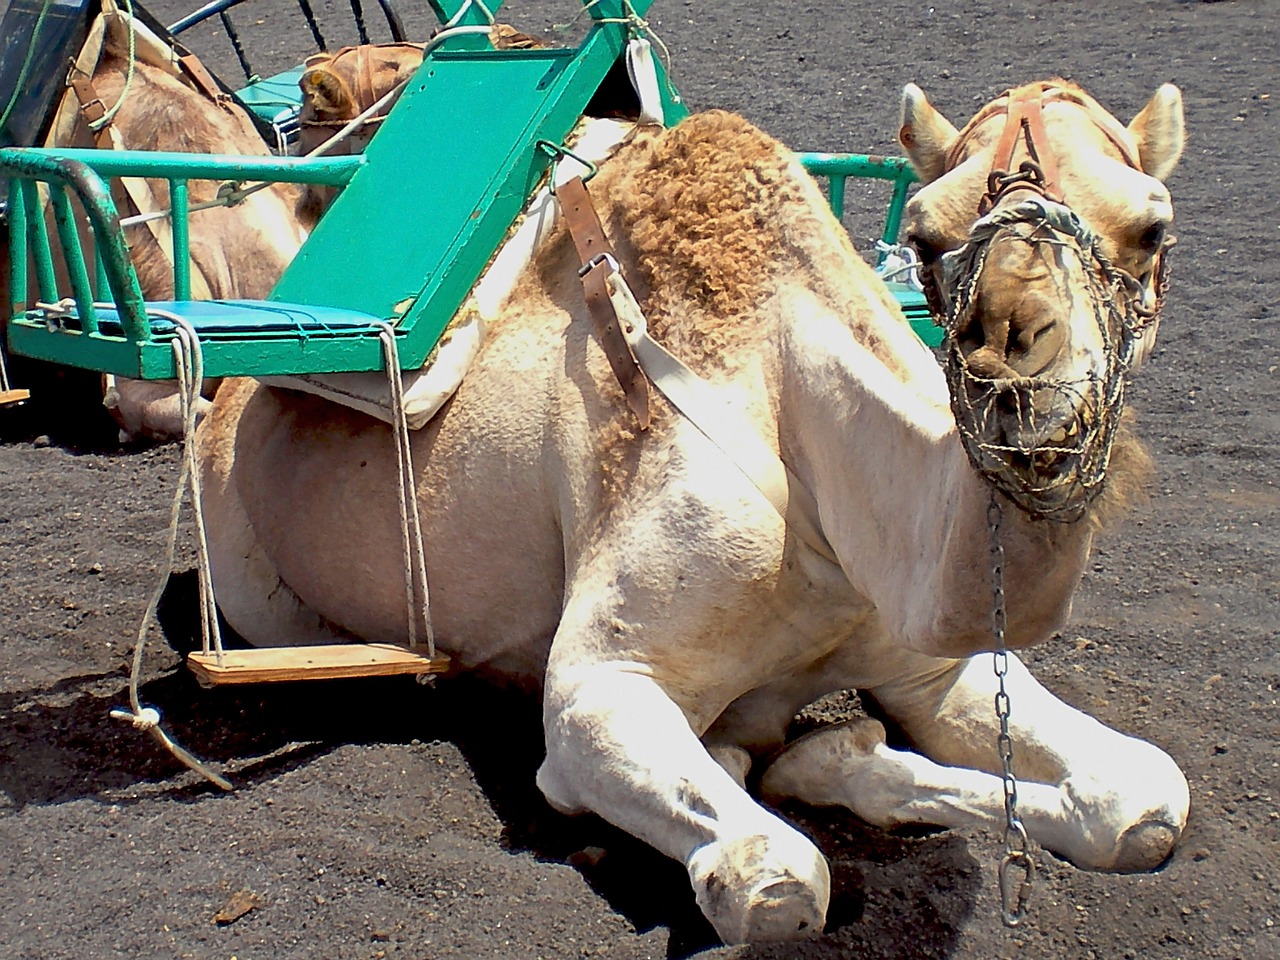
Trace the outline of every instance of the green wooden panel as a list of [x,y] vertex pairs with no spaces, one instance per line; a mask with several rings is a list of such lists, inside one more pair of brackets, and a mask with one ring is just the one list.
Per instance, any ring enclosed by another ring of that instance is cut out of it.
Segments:
[[535,145],[539,139],[563,142],[625,44],[625,29],[615,24],[597,25],[579,50],[463,51],[437,50],[428,57],[365,152],[369,164],[352,178],[273,291],[272,299],[347,308],[398,321],[406,336],[400,352],[405,367],[418,366],[426,358],[523,207],[551,159]]

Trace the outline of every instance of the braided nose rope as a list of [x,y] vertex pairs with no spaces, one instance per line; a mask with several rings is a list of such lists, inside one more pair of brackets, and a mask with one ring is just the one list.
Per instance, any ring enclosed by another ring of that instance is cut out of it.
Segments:
[[[1037,197],[989,213],[974,224],[967,243],[942,257],[942,285],[947,294],[945,314],[945,370],[953,411],[966,454],[974,468],[1008,499],[1033,518],[1068,523],[1081,519],[1103,487],[1116,431],[1124,405],[1126,383],[1141,335],[1159,314],[1142,308],[1143,284],[1115,266],[1100,252],[1096,237],[1077,214],[1061,203]],[[993,244],[998,239],[1059,246],[1077,256],[1086,279],[1088,295],[1103,344],[1104,370],[1077,378],[981,376],[971,371],[960,338],[973,321],[979,285]],[[1067,422],[1050,433],[1046,411],[1073,411]],[[1011,413],[1017,419],[1016,437],[999,426]],[[1020,225],[1030,226],[1030,231],[1014,231]]]

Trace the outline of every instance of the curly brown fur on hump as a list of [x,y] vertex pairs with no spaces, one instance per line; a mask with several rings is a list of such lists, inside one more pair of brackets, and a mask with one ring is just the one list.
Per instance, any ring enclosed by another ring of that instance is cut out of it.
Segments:
[[[654,335],[685,355],[722,356],[736,324],[772,293],[779,252],[776,231],[770,228],[782,207],[801,198],[803,189],[787,171],[794,159],[786,148],[738,116],[722,111],[711,111],[688,118],[656,140],[641,166],[632,173],[620,217],[651,295],[645,305]],[[692,307],[698,312],[697,331],[679,325],[680,313]]]

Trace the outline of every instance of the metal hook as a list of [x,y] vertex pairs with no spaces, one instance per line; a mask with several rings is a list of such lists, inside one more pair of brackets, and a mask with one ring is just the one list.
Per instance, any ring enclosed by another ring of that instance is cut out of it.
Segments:
[[[1003,923],[1010,928],[1018,926],[1025,917],[1029,890],[1033,880],[1035,871],[1034,860],[1026,850],[1011,850],[1002,858],[999,869],[999,883],[1001,898],[1001,914]],[[1021,878],[1015,877],[1015,871],[1021,871]]]
[[554,159],[569,158],[586,168],[587,172],[581,179],[585,183],[591,180],[598,172],[598,165],[578,155],[561,144],[557,144],[545,139],[535,140],[535,146]]

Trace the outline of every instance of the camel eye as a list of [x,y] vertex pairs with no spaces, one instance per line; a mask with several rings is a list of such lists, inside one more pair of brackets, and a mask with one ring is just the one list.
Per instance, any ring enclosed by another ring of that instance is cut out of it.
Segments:
[[1142,234],[1139,239],[1138,244],[1141,250],[1148,255],[1154,255],[1164,243],[1166,231],[1166,225],[1162,222],[1156,222],[1149,226]]
[[917,235],[913,234],[908,236],[908,242],[916,251],[922,263],[927,266],[931,265],[937,261],[939,254],[937,249],[934,245],[924,238]]

